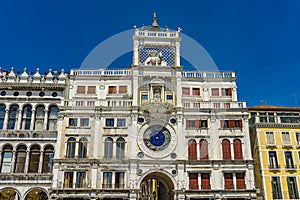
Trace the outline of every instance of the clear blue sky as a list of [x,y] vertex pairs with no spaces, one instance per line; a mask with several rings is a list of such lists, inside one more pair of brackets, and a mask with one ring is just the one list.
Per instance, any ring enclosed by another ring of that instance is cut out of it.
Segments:
[[[43,72],[50,68],[58,70],[63,68],[67,71],[71,68],[78,68],[90,51],[102,41],[115,34],[130,29],[134,24],[139,27],[143,24],[151,24],[153,10],[157,12],[160,25],[176,29],[179,25],[185,34],[193,38],[203,46],[214,60],[220,70],[235,70],[238,76],[238,85],[239,99],[248,101],[248,106],[262,104],[261,100],[265,99],[266,104],[292,106],[300,105],[300,53],[299,49],[300,43],[300,1],[296,0],[283,1],[279,0],[199,0],[189,1],[169,0],[159,1],[133,0],[129,1],[71,0],[28,1],[1,1],[0,6],[0,65],[4,70],[13,66],[21,72],[25,66],[33,71],[38,66]],[[131,59],[124,59],[124,65],[131,65]]]

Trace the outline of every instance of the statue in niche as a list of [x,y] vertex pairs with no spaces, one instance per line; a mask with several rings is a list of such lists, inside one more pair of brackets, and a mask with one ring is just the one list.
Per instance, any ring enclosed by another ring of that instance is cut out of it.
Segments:
[[151,51],[147,51],[147,53],[151,56],[149,57],[148,57],[144,63],[144,65],[148,65],[161,66],[166,66],[167,62],[166,64],[166,61],[162,60],[162,54],[161,52]]
[[153,94],[154,100],[159,101],[161,100],[161,91],[159,89],[155,89],[154,92],[154,96]]

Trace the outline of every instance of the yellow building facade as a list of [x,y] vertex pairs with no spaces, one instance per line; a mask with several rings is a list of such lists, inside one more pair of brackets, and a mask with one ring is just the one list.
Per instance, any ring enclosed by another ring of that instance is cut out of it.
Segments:
[[268,200],[275,199],[299,199],[300,171],[300,107],[256,106],[254,107],[249,107],[249,117],[251,144],[254,161],[255,179],[258,199],[264,199]]

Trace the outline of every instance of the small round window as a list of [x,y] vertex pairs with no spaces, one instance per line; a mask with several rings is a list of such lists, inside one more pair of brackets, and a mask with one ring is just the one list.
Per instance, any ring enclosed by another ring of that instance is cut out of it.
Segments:
[[6,95],[6,91],[1,91],[1,96],[5,96]]
[[58,93],[57,92],[53,92],[52,95],[53,97],[57,97],[58,95]]
[[39,95],[40,97],[44,97],[45,96],[45,92],[40,92]]
[[32,92],[30,91],[29,90],[26,94],[26,96],[30,97],[31,95],[32,97]]
[[139,119],[138,117],[138,123],[144,123],[144,118],[140,117]]
[[19,92],[14,92],[13,95],[15,96],[19,96]]

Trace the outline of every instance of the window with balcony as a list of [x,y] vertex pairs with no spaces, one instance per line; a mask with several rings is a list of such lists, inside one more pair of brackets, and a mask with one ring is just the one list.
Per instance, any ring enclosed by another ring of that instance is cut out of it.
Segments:
[[75,138],[72,137],[68,139],[67,144],[67,150],[66,155],[67,153],[67,158],[74,158],[75,156],[75,150],[76,142]]
[[121,137],[117,139],[116,144],[116,149],[117,147],[116,152],[117,150],[116,155],[117,159],[124,159],[125,155],[125,142],[124,138]]
[[89,118],[81,118],[80,121],[80,127],[87,128],[85,127],[89,127]]
[[212,96],[219,96],[219,88],[212,88],[211,90]]
[[192,190],[197,190],[199,189],[198,184],[198,173],[189,173],[189,189]]
[[106,127],[114,127],[114,118],[107,118],[106,121]]
[[119,93],[122,94],[127,93],[127,86],[119,86]]
[[227,189],[234,189],[233,178],[233,173],[224,173],[224,188]]
[[201,188],[202,190],[211,189],[210,182],[210,174],[208,173],[201,173]]
[[105,188],[112,188],[112,172],[103,172],[103,183],[102,187]]
[[78,157],[81,158],[86,158],[87,156],[87,148],[88,140],[84,137],[82,138],[81,139],[80,137],[79,142]]
[[109,137],[105,139],[104,152],[104,157],[107,158],[112,158],[113,148],[113,139]]
[[125,127],[126,125],[126,119],[117,119],[117,127]]
[[272,193],[273,199],[282,199],[282,194],[280,182],[280,177],[272,177],[272,183],[271,181],[272,187]]
[[192,88],[192,95],[195,96],[200,96],[200,88]]
[[34,145],[32,148],[31,146],[30,153],[29,170],[27,171],[30,173],[38,173],[40,157],[40,147],[38,145]]
[[86,172],[77,172],[76,181],[76,188],[82,188],[86,187]]
[[279,167],[277,159],[276,151],[269,151],[269,168],[272,169],[278,169]]
[[246,189],[245,180],[245,173],[236,173],[236,188],[239,189]]
[[282,132],[282,141],[284,146],[288,146],[291,145],[290,136],[289,132]]
[[22,145],[17,148],[16,157],[14,172],[17,173],[24,173],[25,166],[26,154],[26,150],[27,150],[26,146]]
[[200,160],[208,160],[208,144],[207,140],[203,139],[200,140],[200,146],[199,144],[200,148]]
[[230,141],[226,139],[225,138],[222,142],[222,148],[223,160],[231,160],[231,154]]
[[77,127],[78,123],[78,119],[76,118],[69,118],[69,127]]
[[96,86],[88,86],[88,90],[87,93],[90,94],[95,94],[96,92]]
[[44,152],[42,173],[52,173],[53,167],[54,150],[55,149],[51,146],[47,146],[44,148]]
[[77,94],[85,94],[85,86],[77,86]]
[[2,130],[4,125],[5,116],[6,112],[6,108],[5,105],[0,105],[0,130]]
[[41,105],[36,107],[35,121],[35,125],[34,129],[38,131],[42,131],[43,129],[45,114],[45,107]]
[[190,95],[190,88],[184,87],[182,89],[182,95]]
[[235,139],[233,142],[234,152],[234,158],[235,160],[239,160],[243,159],[242,147],[242,143],[239,139]]
[[299,199],[298,187],[297,186],[297,181],[296,177],[287,177],[287,182],[289,193],[289,194],[290,199]]
[[109,86],[108,89],[108,94],[116,94],[117,90],[117,87],[115,86]]
[[73,188],[73,172],[64,172],[64,188]]
[[274,134],[273,132],[266,132],[266,137],[267,145],[275,145]]
[[290,151],[286,151],[285,153],[284,151],[286,165],[286,169],[295,169],[295,166],[293,160],[292,152]]
[[124,188],[124,174],[126,173],[122,172],[116,172],[115,175],[115,188]]
[[197,160],[197,145],[195,140],[194,139],[190,139],[192,140],[189,140],[188,145],[188,160]]
[[221,89],[222,93],[222,96],[232,96],[232,89],[230,88],[223,88]]
[[280,113],[276,114],[280,117],[280,122],[283,123],[298,123],[300,122],[300,118],[299,113]]
[[13,130],[17,128],[18,115],[18,111],[19,107],[17,105],[13,105],[10,107],[9,114],[8,125],[7,129],[9,130]]
[[12,146],[8,145],[7,145],[3,148],[2,152],[2,156],[1,169],[1,173],[10,173],[11,171],[12,158],[13,154],[12,150],[13,150]]

